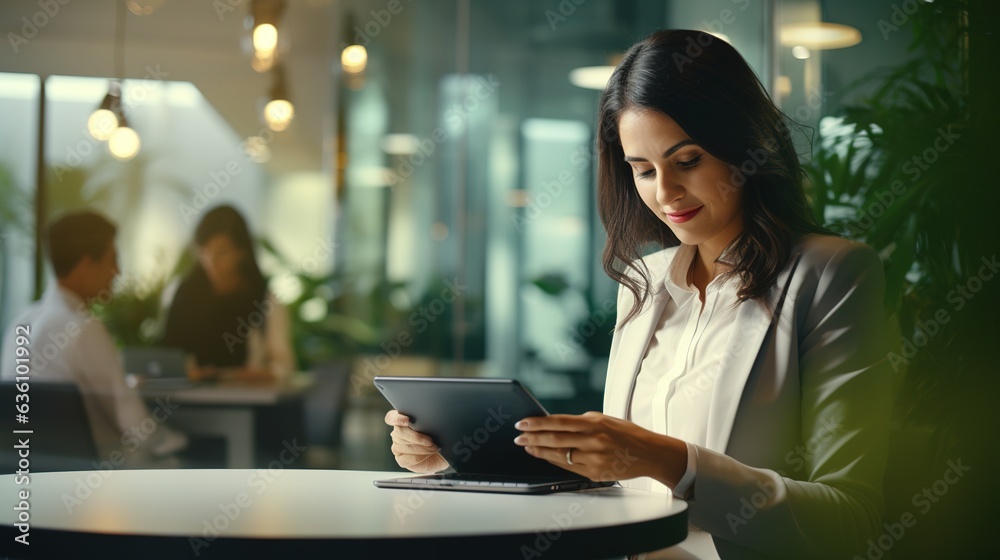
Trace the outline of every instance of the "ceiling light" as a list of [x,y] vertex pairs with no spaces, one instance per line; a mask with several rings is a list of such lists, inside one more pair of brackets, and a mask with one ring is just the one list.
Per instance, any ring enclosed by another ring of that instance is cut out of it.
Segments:
[[274,67],[274,81],[268,101],[264,108],[263,112],[264,122],[271,130],[278,131],[282,131],[286,129],[294,118],[294,107],[290,100],[287,89],[283,68],[279,65]]
[[861,31],[849,26],[830,23],[817,22],[815,23],[795,24],[783,26],[780,33],[781,43],[786,46],[801,46],[813,50],[822,50],[842,48],[856,45],[862,41]]
[[141,142],[137,133],[129,127],[120,125],[111,135],[108,141],[109,150],[113,157],[121,161],[126,161],[132,159],[141,150]]
[[265,107],[264,114],[265,122],[270,129],[276,131],[282,131],[287,128],[294,117],[294,107],[291,102],[285,99],[275,99],[268,102]]
[[571,71],[569,75],[569,79],[572,84],[583,88],[599,90],[604,90],[616,66],[591,66],[577,68]]
[[419,140],[415,135],[406,133],[390,133],[382,137],[381,144],[382,150],[386,153],[392,155],[410,155],[416,153],[419,147]]
[[88,130],[93,138],[103,141],[108,139],[117,127],[117,119],[114,113],[107,109],[103,109],[99,108],[92,113],[88,120]]
[[88,131],[94,139],[103,141],[108,140],[118,126],[118,115],[122,113],[121,100],[121,83],[113,79],[109,84],[108,92],[105,96],[100,105],[90,116],[87,121]]
[[119,106],[119,110],[115,112],[117,119],[117,126],[110,135],[108,139],[108,147],[111,155],[120,161],[128,161],[135,157],[141,149],[141,141],[137,132],[129,126],[124,113]]
[[[126,16],[124,11],[126,3],[118,2],[115,18],[116,33],[114,42],[115,74],[117,78],[109,82],[108,91],[100,105],[87,119],[87,130],[96,140],[107,140],[110,153],[118,160],[125,161],[132,159],[141,150],[141,142],[138,134],[127,125],[122,100],[122,78],[124,74],[124,48]],[[153,12],[162,2],[153,0],[141,2],[129,2],[126,6],[134,11],[138,9],[145,14]]]
[[341,56],[341,62],[344,72],[351,74],[358,74],[362,72],[366,69],[368,58],[367,51],[365,47],[361,45],[349,45],[343,49]]
[[381,166],[362,166],[358,165],[350,170],[349,184],[353,187],[364,188],[383,188],[396,185],[404,180],[392,168]]
[[121,82],[113,79],[109,84],[109,90],[98,109],[91,114],[87,121],[88,131],[95,139],[103,141],[107,140],[110,153],[118,160],[125,161],[132,159],[141,150],[141,142],[137,132],[128,126],[121,100]]
[[243,49],[252,55],[251,67],[258,72],[268,72],[273,65],[280,51],[284,52],[287,45],[287,39],[284,32],[279,29],[280,20],[285,7],[285,0],[254,0],[250,5],[250,11],[245,20],[244,26],[246,31],[243,37]]
[[252,37],[254,50],[256,55],[261,58],[267,58],[272,56],[277,48],[278,36],[277,28],[271,23],[265,23],[254,27]]

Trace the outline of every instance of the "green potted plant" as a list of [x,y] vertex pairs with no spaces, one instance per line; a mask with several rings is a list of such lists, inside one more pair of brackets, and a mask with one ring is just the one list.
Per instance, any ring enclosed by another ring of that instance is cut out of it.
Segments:
[[[894,412],[894,428],[886,484],[886,520],[898,520],[900,514],[913,509],[912,494],[937,476],[947,461],[980,446],[972,440],[986,412],[971,403],[982,386],[995,387],[997,383],[981,381],[996,372],[984,371],[982,358],[988,340],[982,331],[990,314],[979,307],[996,301],[995,290],[976,289],[986,261],[996,253],[994,230],[996,207],[991,176],[984,173],[982,140],[996,134],[976,121],[969,78],[970,23],[976,16],[976,2],[942,0],[919,7],[912,17],[914,59],[900,67],[867,75],[851,86],[876,85],[873,92],[842,108],[840,126],[822,132],[811,161],[805,168],[817,217],[833,229],[873,247],[883,257],[887,285],[885,306],[899,327],[899,340],[886,357],[902,384]],[[930,554],[936,545],[926,538],[907,536],[892,552],[901,556]],[[933,515],[942,521],[962,508],[939,505]]]
[[345,306],[345,301],[355,296],[350,279],[340,272],[313,274],[295,267],[291,260],[266,239],[261,239],[257,241],[261,248],[292,272],[293,281],[297,284],[297,296],[287,304],[291,321],[293,346],[300,368],[307,369],[311,366],[350,359],[364,344],[371,344],[378,339],[378,330],[367,322],[353,315],[340,312]]
[[[931,331],[928,321],[940,307],[953,308],[946,296],[981,255],[978,243],[962,236],[963,223],[954,219],[959,201],[971,199],[961,191],[979,189],[980,185],[956,181],[968,166],[968,98],[962,87],[963,62],[948,45],[957,45],[966,28],[960,15],[965,3],[945,0],[914,13],[915,38],[911,49],[919,56],[898,68],[866,75],[850,87],[878,83],[873,93],[841,109],[842,125],[821,136],[810,163],[805,166],[817,217],[835,231],[872,246],[884,258],[886,278],[886,310],[898,316],[903,345],[912,344],[922,324]],[[927,417],[927,408],[941,405],[934,387],[947,381],[942,370],[927,363],[937,353],[954,349],[954,339],[932,336],[917,354],[899,348],[889,356],[895,370],[908,375],[903,409],[907,418]],[[965,216],[977,209],[963,208]],[[942,436],[950,430],[939,430],[935,435]]]

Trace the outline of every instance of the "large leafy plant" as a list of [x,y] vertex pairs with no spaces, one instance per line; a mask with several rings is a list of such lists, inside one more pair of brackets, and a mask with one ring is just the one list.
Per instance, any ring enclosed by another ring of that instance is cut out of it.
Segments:
[[868,86],[872,92],[841,108],[839,122],[827,119],[811,162],[805,166],[817,217],[832,229],[869,245],[879,252],[886,266],[886,309],[897,316],[902,342],[889,353],[889,362],[905,381],[897,410],[903,420],[933,426],[939,450],[947,446],[956,394],[948,388],[970,374],[966,358],[975,350],[960,335],[971,316],[963,314],[954,289],[975,273],[984,254],[983,240],[969,233],[971,223],[994,220],[994,209],[968,205],[983,187],[972,171],[967,57],[961,48],[968,34],[968,6],[959,0],[942,0],[922,6],[913,16],[914,38],[910,49],[916,57],[904,65],[863,77],[848,89]]

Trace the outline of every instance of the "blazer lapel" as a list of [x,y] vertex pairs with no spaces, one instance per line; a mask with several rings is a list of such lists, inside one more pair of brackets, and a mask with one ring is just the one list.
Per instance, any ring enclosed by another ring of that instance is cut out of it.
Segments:
[[651,294],[642,310],[629,322],[622,326],[618,347],[609,366],[604,403],[604,413],[611,416],[626,419],[638,371],[648,346],[664,309],[671,297],[663,284],[679,248],[674,247],[647,257],[650,275],[650,286],[655,286],[661,293]]
[[771,299],[773,314],[768,312],[758,302],[744,302],[738,309],[726,353],[721,357],[712,395],[708,422],[706,447],[721,454],[725,452],[747,379],[768,335],[774,336],[791,279],[801,257],[801,253],[796,253],[778,277],[775,285],[780,288]]
[[611,408],[606,407],[605,414],[627,419],[628,409],[640,365],[645,354],[646,349],[654,333],[660,317],[671,296],[665,290],[662,297],[650,298],[646,307],[628,323],[623,328],[620,345],[610,370],[616,378],[614,383],[608,384],[609,388],[614,388],[617,392],[608,399],[608,404]]

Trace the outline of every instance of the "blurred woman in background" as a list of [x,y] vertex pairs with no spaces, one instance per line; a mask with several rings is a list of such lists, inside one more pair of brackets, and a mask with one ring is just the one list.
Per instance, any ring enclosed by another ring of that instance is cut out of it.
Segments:
[[165,327],[163,345],[181,348],[194,356],[198,366],[192,376],[199,379],[222,377],[249,380],[272,381],[285,379],[294,371],[294,357],[291,347],[288,311],[271,293],[256,261],[252,239],[245,221],[238,211],[230,206],[219,206],[206,213],[195,230],[196,263],[177,289],[170,305]]

